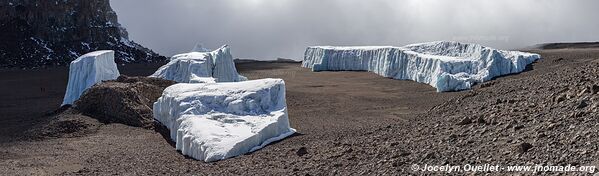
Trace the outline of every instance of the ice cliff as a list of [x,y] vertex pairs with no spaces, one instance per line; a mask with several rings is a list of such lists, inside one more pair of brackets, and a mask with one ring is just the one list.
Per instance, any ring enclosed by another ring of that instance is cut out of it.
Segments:
[[176,55],[172,57],[170,62],[160,68],[153,74],[149,77],[164,78],[162,79],[172,80],[181,83],[193,83],[228,82],[235,82],[247,80],[248,79],[238,74],[233,61],[233,56],[231,55],[229,47],[226,45],[211,52],[193,52]]
[[101,51],[96,51],[84,55],[71,62],[69,68],[69,76],[68,83],[64,99],[62,105],[73,104],[83,93],[87,89],[95,84],[104,80],[113,80],[118,78],[120,74],[114,59],[114,51],[110,50],[105,50]]
[[476,44],[442,41],[428,43],[414,44],[401,47],[384,46],[348,47],[318,46],[307,48],[302,65],[315,71],[370,71],[385,77],[403,80],[411,80],[428,84],[436,88],[438,92],[463,90],[471,88],[474,84],[490,80],[495,77],[524,71],[527,65],[540,58],[541,55],[523,52],[499,50]]
[[280,140],[293,134],[295,130],[290,128],[287,113],[285,94],[285,82],[280,79],[263,79],[240,82],[196,84],[181,83],[166,88],[163,94],[153,106],[154,118],[163,125],[170,129],[170,138],[176,142],[176,149],[181,151],[185,155],[207,162],[220,160],[240,155],[257,150],[272,142]]

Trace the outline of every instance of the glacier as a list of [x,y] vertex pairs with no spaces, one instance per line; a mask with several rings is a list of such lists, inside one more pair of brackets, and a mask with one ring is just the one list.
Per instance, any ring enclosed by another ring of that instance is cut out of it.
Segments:
[[314,71],[370,71],[385,77],[402,80],[410,80],[431,85],[436,88],[438,92],[455,91],[470,89],[474,84],[484,82],[498,76],[525,71],[526,66],[541,58],[538,54],[515,51],[498,50],[477,44],[453,42],[449,41],[434,42],[414,44],[401,47],[383,46],[346,47],[324,46],[313,46],[306,49],[302,66],[310,68]]
[[175,81],[181,83],[203,83],[226,82],[235,82],[248,80],[247,78],[238,74],[229,47],[225,44],[224,46],[211,52],[197,52],[200,51],[205,51],[206,49],[200,46],[196,46],[192,52],[175,55],[171,58],[170,62],[160,68],[153,74],[149,76],[159,78]]
[[89,53],[82,56],[71,62],[69,68],[69,77],[66,91],[62,105],[71,105],[83,94],[85,90],[97,83],[106,80],[113,80],[119,77],[120,74],[114,59],[114,51],[110,50],[103,50]]
[[285,82],[281,79],[263,79],[239,82],[213,83],[198,84],[182,83],[173,85],[165,89],[162,95],[153,105],[153,113],[155,120],[170,130],[170,138],[176,142],[176,148],[183,154],[202,161],[209,162],[230,158],[260,149],[272,142],[280,140],[294,134],[295,130],[290,127],[287,110],[285,95]]

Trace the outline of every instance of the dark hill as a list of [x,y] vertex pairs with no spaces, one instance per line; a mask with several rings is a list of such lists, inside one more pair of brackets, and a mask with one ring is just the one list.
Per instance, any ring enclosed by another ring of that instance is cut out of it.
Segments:
[[536,46],[535,49],[567,49],[586,48],[599,48],[599,42],[576,42],[574,43],[549,43],[541,44]]
[[62,65],[66,65],[79,56],[95,50],[115,50],[117,63],[143,63],[164,61],[166,58],[128,39],[128,32],[118,23],[117,15],[112,9],[108,0],[29,0],[5,0],[0,3],[0,67],[10,67],[31,68]]

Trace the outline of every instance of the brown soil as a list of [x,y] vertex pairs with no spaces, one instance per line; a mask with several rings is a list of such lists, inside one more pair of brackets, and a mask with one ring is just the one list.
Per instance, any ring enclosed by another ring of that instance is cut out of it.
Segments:
[[44,140],[50,138],[62,138],[79,137],[87,135],[96,132],[98,128],[102,124],[96,120],[83,115],[75,109],[71,109],[65,106],[60,111],[50,115],[45,119],[41,122],[36,124],[33,128],[23,136],[33,140]]
[[[409,81],[391,80],[368,72],[313,72],[290,63],[238,63],[240,73],[252,79],[272,77],[285,79],[287,86],[287,101],[291,126],[298,130],[298,134],[253,153],[218,162],[206,163],[185,157],[176,151],[162,129],[150,130],[118,124],[100,124],[95,131],[81,135],[40,140],[24,138],[23,129],[45,121],[44,112],[55,110],[60,103],[66,83],[66,69],[52,72],[8,71],[0,76],[2,86],[0,108],[2,125],[0,139],[0,173],[10,175],[49,174],[80,175],[110,174],[133,175],[307,175],[378,175],[383,174],[398,175],[410,173],[421,175],[432,174],[425,172],[414,172],[409,167],[414,164],[511,164],[515,163],[558,164],[566,163],[584,165],[597,163],[598,130],[597,123],[597,94],[592,93],[596,84],[599,50],[577,50],[538,51],[545,59],[533,64],[531,70],[520,74],[507,76],[477,86],[471,91],[438,93],[430,86]],[[56,93],[39,95],[37,99],[30,96],[40,90],[30,87],[37,84],[52,88]],[[157,68],[137,68],[151,73]],[[7,91],[12,91],[13,95],[5,96]],[[41,103],[44,107],[34,107]]]
[[120,123],[136,127],[153,128],[153,121],[152,109],[153,103],[159,98],[166,87],[175,84],[175,82],[156,78],[120,76],[116,81],[106,81],[95,85],[90,88],[75,102],[77,110],[88,116],[95,118],[105,123]]

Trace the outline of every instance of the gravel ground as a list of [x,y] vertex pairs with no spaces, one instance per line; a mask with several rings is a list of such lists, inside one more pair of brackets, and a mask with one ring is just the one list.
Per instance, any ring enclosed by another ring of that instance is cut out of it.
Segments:
[[[104,124],[83,116],[77,117],[94,126],[93,130],[82,134],[40,139],[26,136],[26,131],[35,130],[37,125],[57,117],[47,113],[56,109],[62,100],[68,72],[66,68],[35,71],[5,71],[0,76],[1,87],[0,118],[2,124],[0,138],[0,175],[105,175],[112,174],[135,175],[357,175],[447,174],[443,172],[424,172],[412,170],[413,165],[462,165],[466,164],[517,165],[521,164],[568,165],[598,165],[598,95],[593,86],[599,84],[599,50],[594,49],[536,50],[545,58],[534,64],[528,72],[502,77],[477,86],[471,91],[438,93],[430,86],[413,82],[388,79],[366,72],[312,72],[293,63],[268,63],[260,62],[237,64],[240,73],[252,79],[271,77],[283,78],[287,85],[287,101],[291,126],[298,130],[298,134],[253,153],[218,162],[206,163],[182,156],[175,150],[162,128],[151,130],[114,123]],[[156,67],[138,65],[120,69],[129,76],[149,75]],[[42,88],[53,93],[38,93]]]
[[[506,170],[513,165],[595,166],[599,165],[599,91],[599,50],[550,50],[548,51],[536,51],[543,55],[544,59],[535,64],[531,71],[516,75],[504,77],[479,85],[475,89],[434,108],[424,116],[414,121],[414,126],[406,129],[415,129],[421,133],[408,133],[410,140],[398,140],[401,146],[410,146],[410,155],[394,160],[401,165],[475,165],[482,165],[486,164],[504,166]],[[412,171],[410,166],[400,167],[403,172],[422,173]],[[568,174],[589,175],[589,172],[569,172]],[[567,172],[546,172],[540,174],[563,174]],[[513,172],[513,174],[532,174],[529,172]]]

